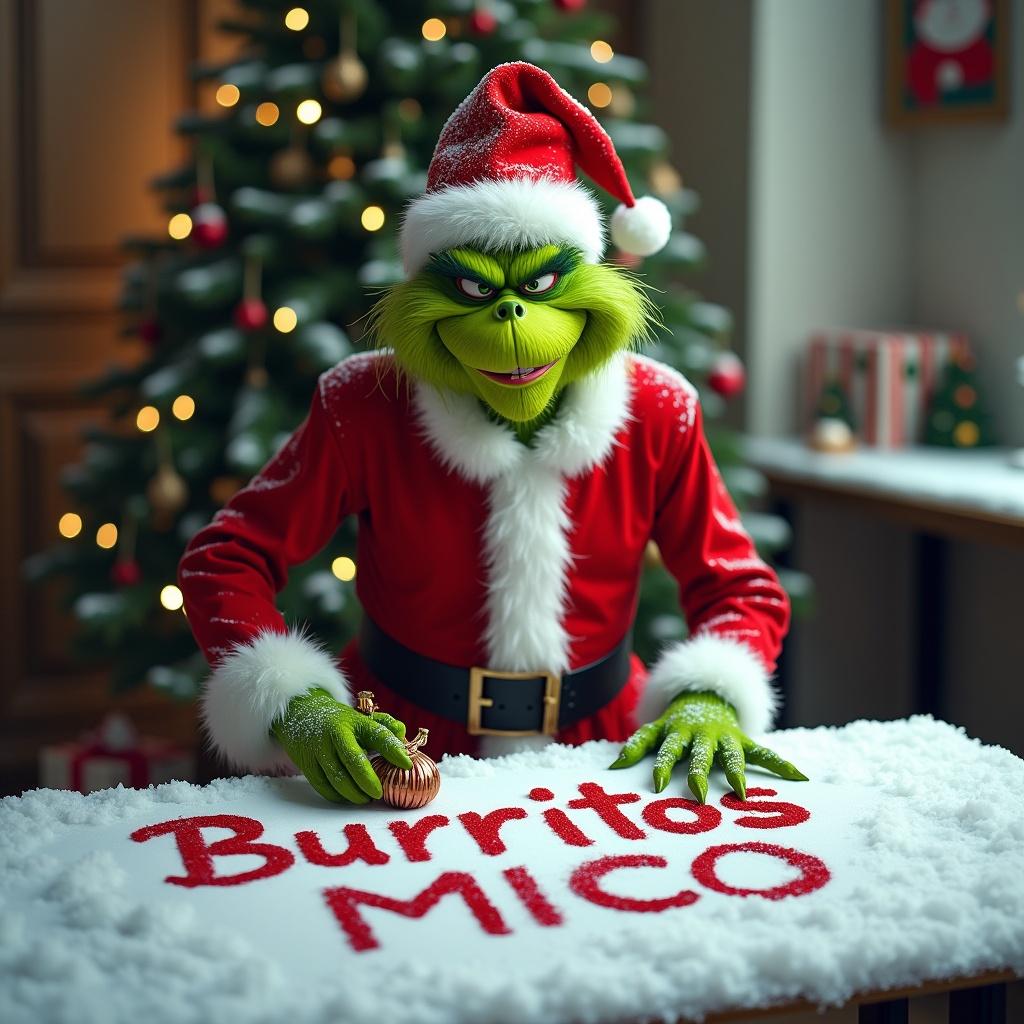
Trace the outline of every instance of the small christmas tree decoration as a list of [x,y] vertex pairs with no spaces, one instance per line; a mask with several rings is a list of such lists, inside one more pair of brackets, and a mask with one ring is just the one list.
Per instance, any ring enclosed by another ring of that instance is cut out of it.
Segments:
[[226,504],[246,483],[242,478],[234,476],[221,476],[213,479],[209,487],[209,494],[212,500],[219,506]]
[[201,248],[210,249],[217,248],[224,244],[228,236],[228,222],[226,214],[222,207],[213,201],[199,204],[191,213],[192,223],[191,237]]
[[188,486],[170,461],[162,461],[146,489],[146,495],[154,514],[154,521],[159,529],[169,529],[175,516],[188,502]]
[[586,5],[586,0],[554,0],[555,7],[564,12],[577,12],[583,9]]
[[405,810],[422,808],[437,796],[441,785],[441,777],[436,763],[421,750],[428,740],[429,731],[421,727],[414,738],[405,742],[405,747],[412,761],[412,769],[403,769],[392,764],[379,754],[371,756],[370,763],[382,783],[383,791],[382,798],[385,803],[394,808]]
[[134,558],[123,558],[119,556],[111,570],[111,580],[117,587],[127,587],[137,585],[142,579],[141,567]]
[[368,72],[358,55],[356,47],[356,21],[354,16],[346,15],[342,17],[339,34],[341,45],[339,56],[328,64],[323,73],[321,83],[325,96],[337,103],[349,103],[359,98],[365,90],[368,80]]
[[976,362],[974,356],[965,347],[954,354],[947,366],[940,386],[934,394],[927,419],[925,442],[930,445],[963,448],[972,448],[994,443],[989,417],[981,402],[976,379]]
[[808,438],[809,445],[819,451],[831,453],[851,452],[856,446],[854,434],[854,421],[848,398],[838,377],[828,380],[822,391]]
[[677,194],[683,187],[683,180],[678,170],[667,161],[659,161],[649,171],[648,178],[652,191],[657,195],[663,197],[669,197]]
[[714,359],[707,378],[708,384],[717,394],[726,399],[732,398],[743,390],[745,383],[745,369],[739,357],[733,351],[725,351],[719,353]]

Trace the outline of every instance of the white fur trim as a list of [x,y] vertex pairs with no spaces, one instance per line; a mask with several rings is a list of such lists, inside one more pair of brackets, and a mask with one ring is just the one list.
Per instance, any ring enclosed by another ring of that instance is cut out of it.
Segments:
[[430,254],[461,245],[472,245],[487,249],[513,248],[528,249],[548,244],[569,243],[579,247],[587,263],[598,263],[604,251],[604,228],[600,208],[591,193],[580,183],[522,177],[513,179],[480,181],[464,186],[453,186],[419,196],[407,207],[401,228],[401,248],[406,275],[411,278],[424,266]]
[[650,671],[637,711],[638,721],[647,722],[661,715],[669,701],[684,691],[712,691],[735,707],[740,725],[748,734],[758,734],[770,730],[779,699],[771,684],[769,674],[757,655],[742,642],[707,633],[672,645],[665,650]]
[[640,256],[649,256],[661,250],[668,242],[672,229],[671,215],[664,203],[654,197],[647,196],[637,199],[632,207],[619,205],[611,216],[610,231],[613,243],[624,252]]
[[627,354],[619,353],[593,374],[568,386],[557,416],[537,433],[532,449],[518,441],[511,429],[488,418],[475,396],[443,394],[419,381],[413,395],[422,428],[437,457],[468,480],[488,487],[488,518],[483,532],[488,592],[485,634],[489,668],[510,671],[565,671],[571,665],[571,642],[563,623],[572,555],[568,538],[572,526],[564,506],[567,480],[602,463],[611,451],[617,434],[629,416],[630,386]]
[[351,697],[346,680],[332,657],[310,638],[298,632],[280,633],[267,631],[260,634],[247,644],[236,646],[219,661],[207,682],[200,701],[200,716],[203,728],[217,753],[234,767],[258,772],[277,771],[291,767],[291,761],[270,735],[270,727],[284,712],[291,699],[316,687],[323,688],[340,702],[350,703]]

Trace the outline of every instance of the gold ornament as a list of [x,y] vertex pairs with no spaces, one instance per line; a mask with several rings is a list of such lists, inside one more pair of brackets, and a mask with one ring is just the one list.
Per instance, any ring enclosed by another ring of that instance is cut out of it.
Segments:
[[371,715],[378,710],[378,706],[375,702],[373,692],[365,690],[357,692],[357,709],[364,714]]
[[[397,767],[378,754],[370,758],[371,766],[381,781],[383,790],[382,799],[388,805],[401,810],[419,809],[432,801],[438,794],[441,783],[440,773],[435,762],[419,749],[427,743],[429,731],[421,727],[414,738],[405,742],[405,747],[412,761],[412,768],[407,770]],[[372,705],[372,692],[368,698]]]
[[267,387],[269,380],[269,376],[265,367],[261,364],[253,363],[248,367],[245,377],[245,385],[252,390],[261,390]]
[[335,103],[349,103],[360,97],[365,90],[368,79],[367,69],[354,50],[345,50],[334,60],[328,63],[322,77],[322,87],[325,95]]
[[835,454],[850,452],[856,449],[856,440],[848,423],[840,418],[824,416],[818,419],[814,424],[808,438],[808,445],[819,452]]
[[170,463],[162,463],[148,485],[146,495],[152,508],[164,521],[184,507],[188,499],[188,489],[187,484]]
[[624,85],[620,84],[612,90],[608,110],[614,117],[628,118],[632,117],[636,108],[636,99],[634,93]]
[[977,445],[980,438],[980,431],[978,425],[971,421],[963,421],[957,425],[953,433],[953,439],[956,446],[965,448]]
[[278,187],[287,189],[303,187],[313,178],[316,169],[314,161],[306,149],[294,143],[272,155],[269,165],[269,171],[272,182]]

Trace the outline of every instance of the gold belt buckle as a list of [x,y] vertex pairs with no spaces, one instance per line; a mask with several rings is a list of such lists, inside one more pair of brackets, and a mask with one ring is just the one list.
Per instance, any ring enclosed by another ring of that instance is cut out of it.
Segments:
[[[467,720],[467,730],[470,735],[498,735],[511,737],[540,735],[555,736],[557,732],[560,707],[561,687],[561,676],[555,673],[534,671],[518,672],[494,671],[479,667],[471,667],[470,674]],[[546,681],[543,699],[543,714],[541,728],[529,730],[511,730],[487,728],[482,725],[482,710],[494,706],[494,699],[484,696],[484,681],[488,678],[515,680],[534,680],[542,678]]]

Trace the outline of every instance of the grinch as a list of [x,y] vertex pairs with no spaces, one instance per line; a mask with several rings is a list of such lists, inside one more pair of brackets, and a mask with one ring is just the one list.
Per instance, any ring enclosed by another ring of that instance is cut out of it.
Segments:
[[[800,781],[800,770],[757,740],[771,725],[777,701],[770,679],[790,615],[786,595],[743,527],[706,444],[697,392],[680,374],[638,353],[657,315],[640,281],[620,266],[602,262],[606,232],[601,207],[576,177],[577,167],[622,203],[610,218],[610,237],[620,251],[644,257],[664,246],[671,229],[669,212],[657,199],[635,198],[613,144],[596,119],[538,67],[515,62],[491,70],[448,120],[431,161],[426,191],[407,208],[400,237],[407,278],[379,299],[369,322],[376,349],[348,358],[321,377],[308,417],[265,468],[194,537],[178,573],[189,622],[212,667],[202,698],[203,723],[216,750],[233,765],[252,771],[300,770],[321,797],[358,805],[382,795],[369,752],[408,768],[404,722],[429,728],[434,752],[491,756],[529,745],[608,739],[623,744],[612,768],[631,766],[653,753],[653,788],[664,791],[678,763],[686,761],[688,790],[703,803],[715,763],[741,799],[748,764]],[[322,549],[348,514],[358,517],[357,592],[364,611],[363,628],[339,657],[284,621],[274,603],[291,567]],[[631,650],[642,556],[652,539],[677,582],[690,633],[647,668]],[[359,711],[353,695],[371,689],[389,713]]]

